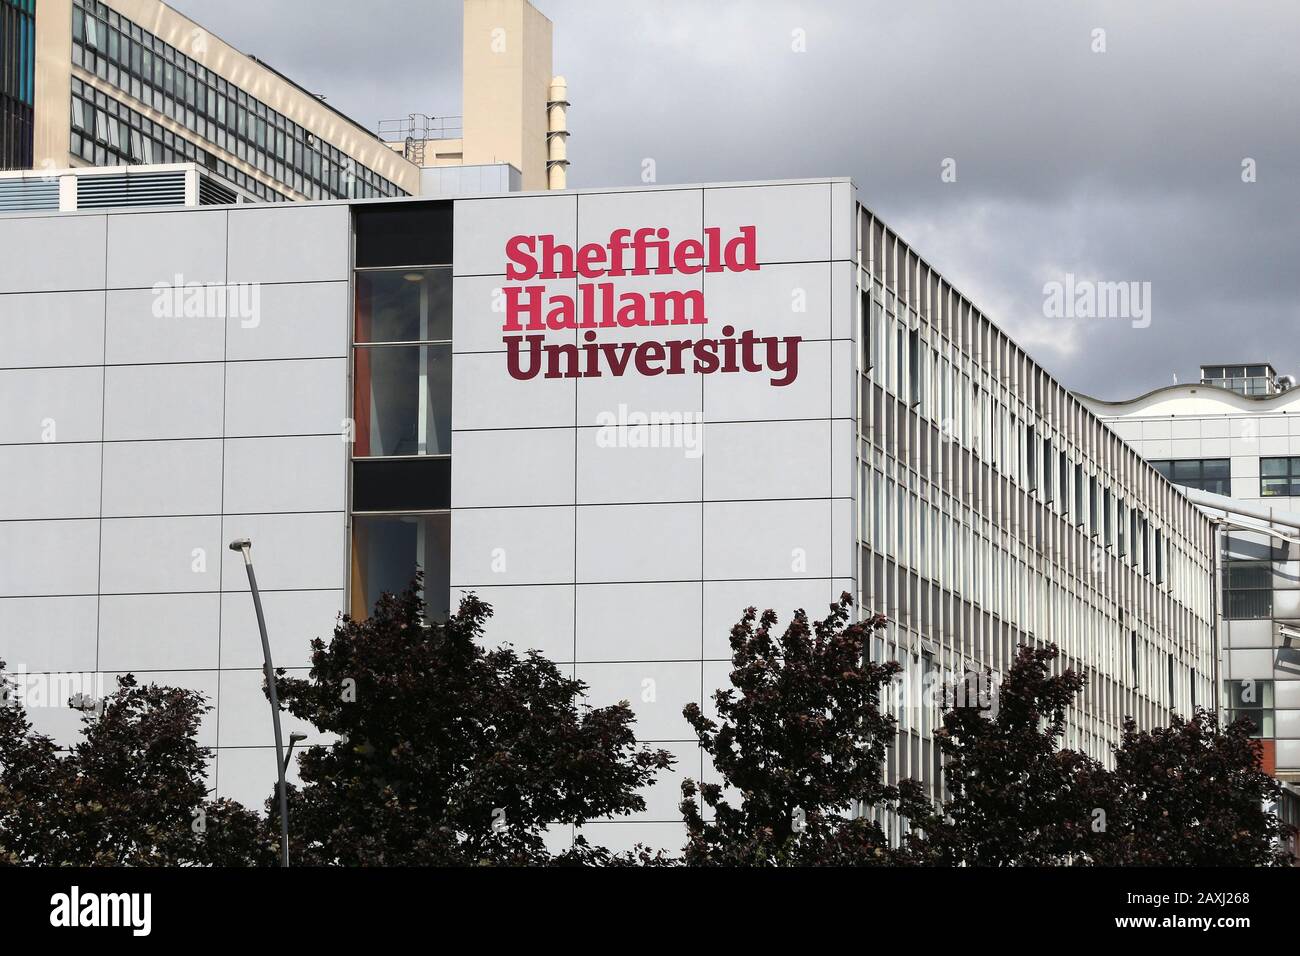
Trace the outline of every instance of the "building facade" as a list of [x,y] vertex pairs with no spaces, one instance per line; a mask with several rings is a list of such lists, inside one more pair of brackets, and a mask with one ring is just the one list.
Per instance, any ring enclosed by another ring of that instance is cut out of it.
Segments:
[[[677,756],[635,818],[590,823],[588,838],[608,846],[681,846],[680,779],[714,779],[680,711],[727,683],[730,629],[748,604],[820,615],[844,591],[891,623],[871,654],[903,664],[889,778],[918,777],[939,794],[935,677],[987,668],[1004,674],[1017,644],[1052,641],[1090,681],[1066,741],[1105,760],[1128,713],[1147,726],[1212,701],[1212,522],[862,205],[848,179],[382,201],[17,213],[0,217],[0,466],[10,485],[0,500],[0,657],[25,675],[134,673],[203,690],[216,706],[203,728],[217,794],[260,803],[275,779],[256,631],[240,559],[224,543],[251,538],[277,665],[302,673],[313,637],[328,634],[339,611],[360,613],[422,566],[431,615],[443,615],[470,589],[496,608],[488,637],[539,650],[589,685],[592,703],[630,701],[639,734]],[[35,710],[38,726],[70,741],[79,715],[57,704]]]
[[418,191],[418,169],[387,149],[377,137],[258,60],[244,54],[158,0],[39,0],[36,21],[38,59],[34,159],[37,166],[154,164],[193,161],[266,201],[405,195]]
[[35,35],[35,0],[0,0],[0,169],[25,168],[32,164],[36,48]]
[[[463,6],[462,49],[462,116],[437,116],[413,112],[403,119],[380,122],[380,134],[388,145],[422,169],[421,195],[438,195],[449,184],[458,185],[460,177],[451,172],[456,167],[489,170],[504,165],[520,182],[519,188],[530,190],[565,189],[567,180],[567,81],[552,74],[552,23],[526,0],[466,0]],[[481,191],[491,191],[485,182]]]
[[[466,0],[464,6],[463,115],[450,124],[410,121],[398,142],[385,141],[255,57],[246,55],[159,0],[4,0],[0,5],[0,169],[60,170],[78,166],[126,166],[193,163],[259,201],[358,199],[426,194],[453,187],[473,192],[513,180],[524,189],[562,188],[567,159],[563,104],[552,103],[551,23],[525,0]],[[448,176],[445,167],[467,167],[463,176]]]
[[1128,400],[1110,401],[1079,396],[1119,436],[1177,485],[1223,498],[1196,498],[1221,524],[1221,625],[1218,699],[1227,717],[1247,716],[1254,720],[1264,747],[1265,766],[1289,789],[1293,809],[1300,789],[1300,503],[1300,391],[1294,390],[1294,379],[1278,376],[1269,363],[1204,366],[1199,384],[1171,385]]

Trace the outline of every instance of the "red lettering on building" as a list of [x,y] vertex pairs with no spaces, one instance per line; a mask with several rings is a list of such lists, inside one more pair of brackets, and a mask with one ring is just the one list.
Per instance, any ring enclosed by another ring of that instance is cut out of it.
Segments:
[[[547,234],[513,236],[506,242],[506,278],[516,283],[503,286],[506,317],[502,326],[509,374],[515,379],[621,376],[631,369],[640,375],[768,372],[772,386],[786,386],[797,378],[800,336],[756,336],[751,329],[738,334],[730,324],[722,327],[720,337],[648,339],[619,343],[598,341],[598,330],[663,327],[688,329],[709,324],[702,289],[642,291],[610,280],[636,276],[758,271],[755,226],[744,226],[727,238],[718,227],[705,228],[703,236],[674,242],[667,227],[618,228],[602,243],[588,243],[576,248]],[[581,341],[548,341],[546,333],[581,332]],[[539,281],[577,279],[573,290]]]

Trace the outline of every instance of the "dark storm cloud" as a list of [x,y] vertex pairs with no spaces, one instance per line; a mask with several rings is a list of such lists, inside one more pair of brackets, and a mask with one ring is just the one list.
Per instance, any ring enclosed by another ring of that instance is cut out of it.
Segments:
[[[852,175],[866,204],[876,210],[1069,386],[1113,398],[1192,376],[1200,362],[1271,359],[1284,371],[1300,371],[1300,223],[1300,67],[1293,51],[1300,36],[1300,4],[1282,0],[1114,0],[902,0],[836,3],[536,0],[555,25],[555,68],[570,81],[572,185],[636,185],[649,158],[660,183]],[[345,3],[340,0],[180,0],[175,5],[239,47],[260,56],[367,125],[411,112],[459,112],[459,1]],[[1121,319],[1068,320],[1043,317],[1043,284],[1067,273],[1094,280],[1152,282],[1152,323],[1142,330]],[[1248,156],[1258,163],[1258,182],[1241,182],[1241,162]],[[956,160],[957,182],[940,182],[943,159]],[[1093,52],[1093,29],[1105,30],[1106,53]]]

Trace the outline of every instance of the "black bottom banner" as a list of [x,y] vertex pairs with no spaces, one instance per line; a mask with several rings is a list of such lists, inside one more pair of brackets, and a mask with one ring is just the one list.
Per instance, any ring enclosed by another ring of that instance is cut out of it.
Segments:
[[308,941],[396,943],[399,936],[472,932],[486,940],[538,935],[561,924],[568,939],[609,940],[609,931],[654,934],[657,926],[687,926],[674,912],[718,941],[745,939],[784,923],[784,932],[807,932],[811,942],[836,924],[863,932],[908,932],[988,940],[991,932],[1025,942],[1052,931],[1072,940],[1100,935],[1145,938],[1194,933],[1227,945],[1241,932],[1288,933],[1294,922],[1295,872],[1290,870],[1024,869],[497,869],[238,870],[50,869],[0,868],[0,898],[7,943],[47,934],[108,942],[270,942],[290,946]]

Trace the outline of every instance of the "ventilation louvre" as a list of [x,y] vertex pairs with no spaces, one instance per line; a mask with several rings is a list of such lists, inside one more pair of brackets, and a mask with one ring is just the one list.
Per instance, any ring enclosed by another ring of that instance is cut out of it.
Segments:
[[38,179],[0,179],[0,211],[41,210],[58,210],[60,187],[57,177],[48,180]]
[[233,190],[214,181],[206,176],[199,176],[199,205],[229,205],[238,203],[238,196]]
[[81,209],[138,206],[185,205],[185,173],[181,169],[177,171],[128,173],[77,177],[77,207]]

